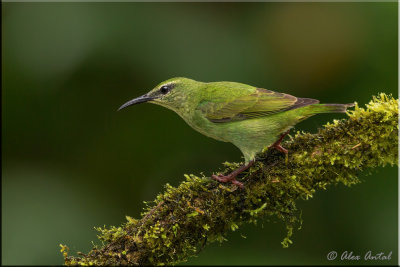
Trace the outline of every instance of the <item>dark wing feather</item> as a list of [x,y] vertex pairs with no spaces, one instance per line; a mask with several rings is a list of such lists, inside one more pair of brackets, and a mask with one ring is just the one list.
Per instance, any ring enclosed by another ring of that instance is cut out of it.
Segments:
[[257,88],[255,92],[247,95],[237,97],[225,102],[217,102],[205,101],[199,105],[199,110],[202,111],[206,118],[212,122],[217,123],[231,122],[262,117],[297,108],[320,102],[318,100],[306,98],[298,98],[288,94],[280,93],[260,88]]

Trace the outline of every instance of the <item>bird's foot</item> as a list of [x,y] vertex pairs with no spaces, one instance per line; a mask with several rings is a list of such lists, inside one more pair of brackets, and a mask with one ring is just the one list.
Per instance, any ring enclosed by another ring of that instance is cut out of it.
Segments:
[[274,146],[273,144],[273,147],[282,152],[285,154],[288,154],[288,150],[283,147],[279,144],[275,144]]
[[280,151],[285,154],[285,162],[287,165],[288,161],[288,150],[281,146],[281,143],[284,137],[288,134],[290,130],[288,130],[280,136],[280,137],[275,143],[270,146],[270,148],[274,148]]
[[274,147],[274,148],[280,151],[285,154],[285,163],[287,166],[288,162],[288,150],[283,147],[279,144],[272,147]]
[[288,154],[288,150],[281,146],[281,143],[284,137],[288,134],[290,130],[286,131],[285,133],[281,134],[280,138],[274,143],[271,146],[270,144],[270,148],[274,148],[284,153],[284,154]]
[[253,160],[249,162],[249,163],[242,166],[230,173],[231,174],[225,175],[220,174],[218,175],[212,175],[211,178],[217,181],[225,183],[225,182],[229,182],[229,181],[234,184],[241,188],[245,188],[244,187],[243,183],[242,183],[237,180],[236,179],[237,175],[244,171],[250,167],[254,164],[254,160]]
[[234,184],[240,187],[240,188],[244,188],[244,187],[243,183],[242,183],[235,179],[237,178],[230,175],[224,175],[220,174],[218,175],[212,175],[211,178],[219,182],[223,182],[223,183],[231,181]]

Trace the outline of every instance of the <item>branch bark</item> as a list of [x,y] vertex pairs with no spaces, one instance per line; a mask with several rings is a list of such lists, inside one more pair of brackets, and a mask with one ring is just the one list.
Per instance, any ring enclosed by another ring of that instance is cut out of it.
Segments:
[[[348,118],[325,125],[315,134],[298,132],[293,139],[284,145],[289,151],[288,161],[280,152],[270,150],[260,154],[255,163],[240,179],[246,187],[243,191],[232,184],[220,184],[207,177],[198,177],[194,175],[185,175],[186,180],[176,188],[166,184],[164,192],[159,194],[152,205],[148,205],[140,220],[127,217],[127,222],[120,227],[98,228],[100,240],[104,242],[103,246],[94,248],[87,254],[79,253],[78,257],[68,256],[68,247],[61,244],[65,265],[155,265],[176,264],[199,252],[206,244],[217,241],[222,242],[228,231],[234,231],[242,224],[256,221],[263,216],[275,216],[286,223],[288,234],[281,243],[285,248],[292,242],[290,238],[294,228],[302,223],[295,202],[299,199],[310,199],[317,190],[326,190],[328,186],[339,183],[349,186],[360,182],[357,177],[361,171],[381,166],[398,164],[398,100],[381,93],[364,108],[356,106],[354,110],[348,112]],[[225,172],[229,172],[240,165],[237,163],[225,163]]]

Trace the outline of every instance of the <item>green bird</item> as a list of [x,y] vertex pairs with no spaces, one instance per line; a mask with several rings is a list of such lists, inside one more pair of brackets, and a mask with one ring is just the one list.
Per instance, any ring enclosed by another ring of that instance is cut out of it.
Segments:
[[163,106],[174,111],[186,121],[192,128],[205,135],[220,141],[230,142],[240,149],[245,159],[245,164],[228,175],[212,175],[212,178],[220,182],[231,182],[243,188],[243,183],[236,180],[236,176],[253,165],[256,154],[260,152],[267,147],[274,147],[287,155],[288,151],[280,145],[283,138],[294,125],[303,120],[318,113],[345,112],[348,107],[354,106],[354,104],[319,104],[318,100],[307,98],[299,98],[288,94],[280,93],[236,82],[201,82],[186,78],[180,77],[170,79],[159,84],[149,92],[122,105],[118,110],[136,104],[147,102]]

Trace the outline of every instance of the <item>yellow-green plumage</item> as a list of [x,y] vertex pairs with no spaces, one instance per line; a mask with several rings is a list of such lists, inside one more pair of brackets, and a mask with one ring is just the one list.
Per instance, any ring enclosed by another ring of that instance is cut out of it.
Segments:
[[289,95],[234,82],[214,82],[204,83],[185,78],[173,78],[158,85],[148,93],[123,105],[121,108],[134,104],[144,102],[149,102],[163,106],[174,111],[179,115],[194,129],[205,135],[224,142],[231,142],[241,150],[247,163],[254,159],[256,154],[274,143],[282,133],[288,130],[300,121],[318,113],[337,112],[344,112],[352,104],[318,104],[319,100],[304,98],[299,98]]

